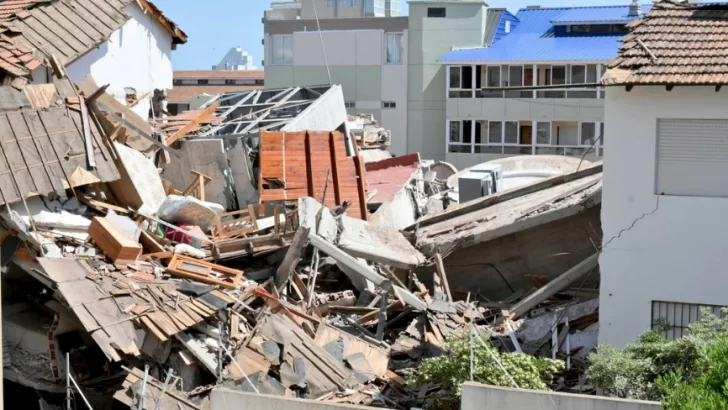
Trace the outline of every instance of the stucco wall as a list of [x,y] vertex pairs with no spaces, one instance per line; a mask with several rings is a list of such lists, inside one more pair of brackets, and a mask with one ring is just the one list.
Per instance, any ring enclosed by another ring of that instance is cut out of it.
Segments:
[[531,100],[525,99],[501,98],[449,98],[447,102],[447,119],[459,119],[516,120],[559,121],[577,121],[602,122],[604,115],[604,99],[535,99]]
[[555,409],[562,410],[660,410],[660,403],[643,401],[610,398],[554,392],[547,392],[519,389],[515,389],[491,386],[474,383],[464,383],[463,388],[461,410],[551,410]]
[[126,104],[124,87],[134,87],[139,98],[147,92],[151,93],[132,109],[144,118],[148,115],[151,94],[155,88],[164,89],[172,89],[172,78],[173,74],[171,58],[172,37],[155,19],[151,14],[145,14],[136,3],[132,2],[125,10],[133,17],[125,25],[111,35],[110,39],[88,53],[67,67],[68,73],[71,79],[78,81],[91,74],[97,84],[111,84],[107,91],[123,103]]
[[[409,2],[408,76],[407,137],[407,152],[419,152],[423,158],[445,160],[445,130],[446,106],[445,67],[436,61],[443,55],[454,47],[482,46],[487,8],[485,3],[471,2]],[[446,7],[446,18],[427,18],[427,7]]]
[[663,87],[636,87],[629,93],[622,87],[612,87],[607,90],[605,109],[606,152],[604,158],[604,182],[602,216],[605,248],[600,258],[602,277],[600,300],[600,342],[621,346],[633,340],[651,325],[651,301],[663,301],[720,305],[728,305],[728,277],[724,274],[728,261],[728,242],[724,239],[728,227],[728,198],[655,196],[656,142],[657,118],[728,119],[726,108],[728,91],[715,92],[713,87],[677,87],[670,92]]

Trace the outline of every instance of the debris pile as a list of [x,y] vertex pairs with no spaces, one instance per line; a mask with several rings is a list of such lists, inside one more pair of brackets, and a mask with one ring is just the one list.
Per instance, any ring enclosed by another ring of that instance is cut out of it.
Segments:
[[[390,408],[423,407],[443,385],[410,386],[406,378],[427,358],[447,354],[447,340],[469,331],[505,350],[567,359],[567,370],[555,383],[556,389],[590,391],[583,374],[585,353],[593,346],[597,315],[596,291],[572,283],[597,267],[596,253],[585,255],[556,274],[530,275],[509,265],[508,286],[532,282],[502,298],[493,297],[488,280],[472,287],[453,264],[453,253],[467,250],[486,255],[479,247],[485,244],[499,254],[495,241],[510,237],[591,212],[601,187],[600,166],[421,216],[428,198],[442,194],[433,171],[439,165],[420,160],[417,154],[366,164],[345,134],[335,131],[261,131],[253,158],[248,181],[235,180],[235,188],[254,183],[257,200],[240,205],[242,190],[227,201],[228,175],[212,176],[194,166],[193,157],[183,153],[194,144],[210,142],[200,135],[233,127],[232,112],[246,108],[237,126],[264,121],[244,103],[249,95],[224,96],[203,109],[148,123],[86,80],[77,86],[66,79],[44,86],[46,98],[38,99],[33,85],[3,91],[23,95],[26,107],[1,114],[0,125],[15,142],[2,142],[6,156],[0,171],[0,198],[5,206],[2,217],[3,308],[6,313],[3,336],[5,377],[45,392],[63,393],[67,370],[93,405],[107,407],[109,397],[132,408],[210,408],[209,391],[219,386],[239,391]],[[270,96],[276,104],[264,104],[270,116],[303,89],[292,89]]]

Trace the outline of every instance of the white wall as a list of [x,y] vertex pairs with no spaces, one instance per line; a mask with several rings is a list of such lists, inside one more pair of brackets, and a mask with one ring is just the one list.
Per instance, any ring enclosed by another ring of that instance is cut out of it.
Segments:
[[134,107],[134,111],[143,118],[147,118],[150,105],[150,98],[155,88],[164,89],[172,89],[172,78],[173,74],[171,58],[172,36],[158,23],[152,15],[143,12],[136,2],[132,2],[125,10],[133,17],[125,25],[111,35],[110,39],[83,56],[67,67],[69,76],[76,82],[91,74],[98,85],[111,84],[107,91],[126,105],[124,87],[134,87],[139,98],[147,92],[151,93]]
[[663,87],[637,87],[628,93],[623,87],[608,87],[605,108],[605,122],[604,186],[602,204],[602,225],[605,248],[600,258],[601,273],[600,314],[600,342],[621,346],[632,341],[651,325],[651,301],[660,301],[722,305],[728,305],[728,277],[725,273],[728,262],[727,219],[728,198],[655,196],[656,127],[658,118],[713,119],[728,119],[728,91],[715,92],[713,87],[676,87],[670,93]]

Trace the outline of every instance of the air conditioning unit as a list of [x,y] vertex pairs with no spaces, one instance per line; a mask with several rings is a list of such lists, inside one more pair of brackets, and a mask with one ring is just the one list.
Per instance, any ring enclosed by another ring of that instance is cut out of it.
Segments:
[[502,166],[499,164],[481,164],[471,168],[469,172],[459,177],[458,184],[459,204],[499,192],[503,190]]

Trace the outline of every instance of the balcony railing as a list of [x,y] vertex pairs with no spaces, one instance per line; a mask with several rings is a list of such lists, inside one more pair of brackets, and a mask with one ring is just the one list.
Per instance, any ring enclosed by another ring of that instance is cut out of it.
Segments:
[[448,89],[448,98],[502,98],[525,99],[603,99],[605,95],[604,89],[584,88],[570,88],[542,90],[509,90],[483,88],[479,89]]

